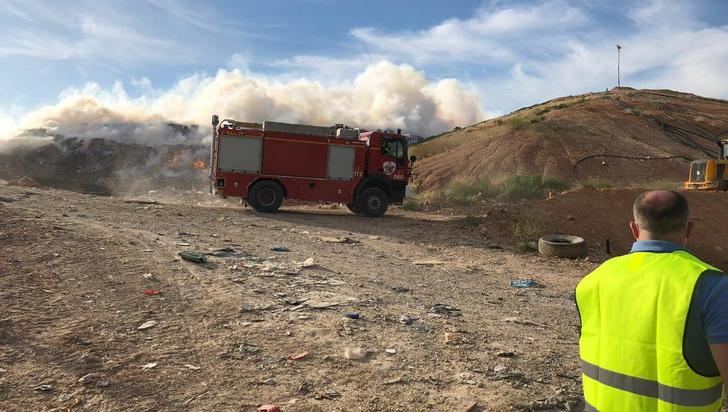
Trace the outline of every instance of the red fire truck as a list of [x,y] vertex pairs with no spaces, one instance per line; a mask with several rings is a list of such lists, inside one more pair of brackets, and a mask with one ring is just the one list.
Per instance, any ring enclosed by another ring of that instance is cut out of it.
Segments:
[[210,165],[211,186],[217,194],[226,197],[241,197],[257,211],[271,213],[279,208],[284,198],[308,201],[343,202],[352,212],[372,217],[382,216],[391,203],[397,204],[403,201],[415,157],[407,158],[407,139],[399,132],[360,131],[340,125],[325,127],[267,121],[261,124],[220,119],[214,114],[212,118],[213,132]]

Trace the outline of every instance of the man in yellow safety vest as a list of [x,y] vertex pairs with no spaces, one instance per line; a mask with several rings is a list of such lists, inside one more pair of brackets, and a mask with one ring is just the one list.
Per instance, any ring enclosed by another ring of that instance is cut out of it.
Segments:
[[728,276],[718,269],[703,262],[688,252],[685,246],[694,224],[688,220],[688,201],[678,192],[661,190],[643,193],[635,200],[630,228],[636,241],[629,254],[610,259],[582,280],[576,287],[576,299],[581,321],[580,352],[586,411],[616,412],[717,411],[721,409],[724,382],[728,382]]

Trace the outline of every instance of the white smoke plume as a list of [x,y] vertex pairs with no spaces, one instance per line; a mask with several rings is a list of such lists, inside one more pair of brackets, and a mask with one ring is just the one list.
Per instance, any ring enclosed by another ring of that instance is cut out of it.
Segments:
[[[25,115],[11,127],[7,118],[2,122],[7,136],[13,136],[24,130],[43,127],[50,133],[68,136],[107,138],[145,144],[164,144],[190,142],[191,135],[197,144],[208,135],[210,118],[214,112],[224,118],[256,122],[267,120],[325,125],[340,123],[367,129],[396,129],[427,136],[476,122],[483,119],[477,92],[453,79],[429,81],[423,73],[408,65],[396,65],[386,60],[368,66],[352,80],[332,86],[306,79],[283,80],[244,71],[220,69],[214,76],[195,74],[181,80],[168,90],[155,90],[148,80],[132,82],[144,92],[138,97],[130,97],[122,83],[116,83],[110,90],[93,83],[64,91],[55,105],[40,108]],[[167,122],[198,126],[194,133],[176,134],[170,132]]]

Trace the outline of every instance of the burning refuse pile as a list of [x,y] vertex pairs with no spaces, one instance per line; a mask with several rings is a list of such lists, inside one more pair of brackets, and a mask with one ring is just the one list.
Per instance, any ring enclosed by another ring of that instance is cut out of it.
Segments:
[[[172,187],[189,189],[206,187],[208,147],[201,143],[202,137],[197,128],[169,123],[164,125],[169,133],[170,139],[154,139],[151,144],[144,144],[137,138],[130,142],[122,135],[99,134],[105,137],[69,137],[54,133],[46,129],[36,129],[28,130],[0,147],[0,178],[12,181],[27,176],[43,185],[63,189],[104,194],[143,191],[161,187]],[[105,129],[118,131],[123,128],[106,125]]]

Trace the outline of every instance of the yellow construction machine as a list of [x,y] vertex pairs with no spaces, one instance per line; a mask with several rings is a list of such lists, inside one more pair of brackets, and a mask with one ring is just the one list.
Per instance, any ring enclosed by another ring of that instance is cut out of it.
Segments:
[[719,141],[720,151],[720,155],[719,159],[706,159],[696,160],[691,163],[689,178],[684,184],[684,188],[688,189],[718,191],[724,191],[728,190],[728,152],[728,139],[723,139]]

